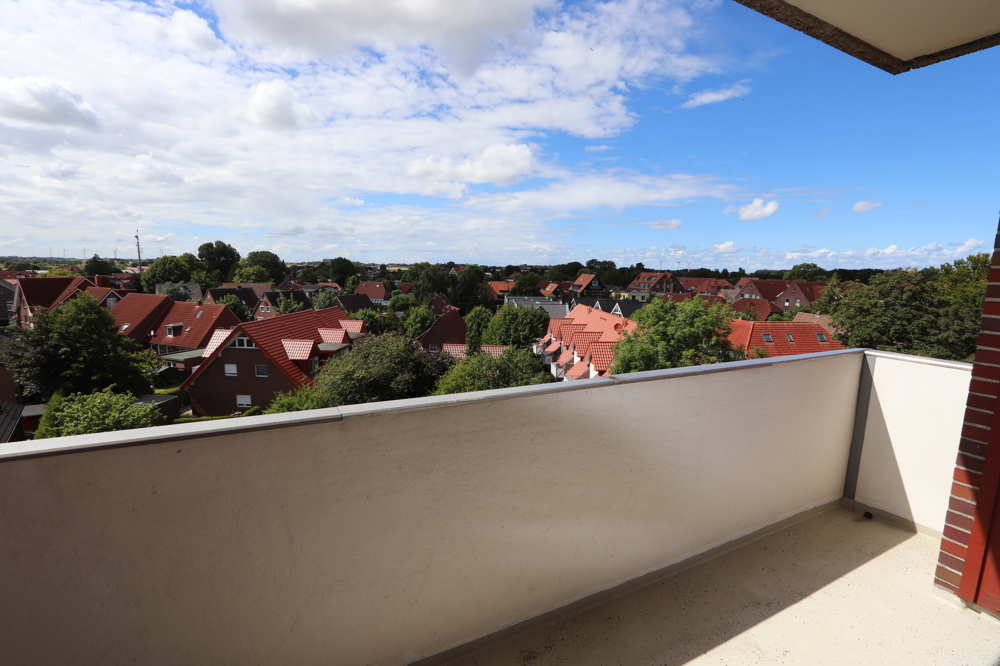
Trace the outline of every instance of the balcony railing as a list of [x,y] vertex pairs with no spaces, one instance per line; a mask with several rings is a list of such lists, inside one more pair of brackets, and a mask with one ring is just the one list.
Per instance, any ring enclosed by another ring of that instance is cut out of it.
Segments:
[[641,581],[644,576],[732,546],[842,502],[938,536],[942,530],[971,366],[885,353],[847,351],[634,374],[593,380],[11,444],[0,450],[0,651],[10,663],[257,663],[402,664],[428,657]]

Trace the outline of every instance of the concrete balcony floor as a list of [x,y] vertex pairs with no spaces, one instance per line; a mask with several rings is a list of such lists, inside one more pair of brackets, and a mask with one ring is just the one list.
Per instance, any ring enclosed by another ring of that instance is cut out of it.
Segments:
[[866,520],[848,509],[836,508],[784,529],[721,556],[584,611],[510,636],[448,661],[449,666],[532,665],[626,665],[859,664],[1000,665],[1000,621],[974,611],[932,585],[939,540],[877,520]]

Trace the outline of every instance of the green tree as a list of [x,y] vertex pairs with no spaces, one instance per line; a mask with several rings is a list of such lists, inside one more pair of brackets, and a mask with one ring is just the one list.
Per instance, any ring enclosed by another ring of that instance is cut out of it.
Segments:
[[421,299],[427,300],[439,294],[444,294],[448,292],[451,282],[448,269],[443,266],[431,264],[427,262],[418,262],[410,266],[404,274],[403,281],[413,283],[415,290]]
[[864,347],[952,360],[970,360],[974,357],[979,326],[979,317],[969,317],[967,308],[948,298],[945,288],[938,282],[925,279],[917,270],[895,269],[874,276],[869,286],[848,290],[832,316],[832,322],[837,330],[837,338],[848,347]]
[[38,312],[33,319],[33,328],[11,330],[12,338],[7,346],[11,374],[22,386],[27,397],[36,397],[46,400],[58,390],[68,393],[91,393],[111,387],[117,392],[129,392],[140,395],[149,391],[149,383],[144,377],[140,361],[131,354],[139,347],[131,339],[119,334],[115,321],[109,310],[88,295],[81,295],[52,310]]
[[273,284],[272,277],[264,267],[253,265],[255,266],[241,266],[234,271],[233,278],[234,282],[240,284],[269,283]]
[[95,253],[85,264],[83,270],[84,274],[93,276],[96,275],[110,275],[115,272],[115,268],[112,262],[107,260],[102,259]]
[[481,306],[477,306],[464,317],[467,328],[466,341],[468,353],[471,354],[477,353],[481,348],[483,337],[494,315],[491,311],[486,308]]
[[322,289],[316,292],[315,292],[312,298],[312,305],[315,310],[319,310],[337,306],[337,295],[332,290],[326,289]]
[[830,277],[827,271],[814,263],[801,263],[794,266],[783,274],[783,279],[788,280],[821,281],[826,281]]
[[240,253],[232,246],[218,239],[215,243],[207,242],[198,247],[198,256],[205,264],[208,272],[218,272],[220,282],[225,280],[231,276],[241,258]]
[[364,321],[368,334],[377,336],[390,331],[400,331],[403,325],[395,315],[383,313],[376,310],[365,308],[350,314],[348,318]]
[[12,261],[8,266],[8,270],[15,271],[20,271],[31,270],[34,268],[30,262],[24,260]]
[[74,393],[63,398],[58,393],[47,404],[42,423],[35,435],[36,439],[113,431],[156,426],[160,424],[163,416],[153,405],[135,404],[135,397],[130,393],[117,394],[108,388],[92,394]]
[[463,314],[468,314],[475,306],[484,306],[489,299],[489,292],[487,288],[487,281],[484,269],[478,265],[469,265],[458,274],[451,292],[451,302],[458,307]]
[[585,268],[583,264],[574,261],[569,263],[552,266],[547,270],[546,279],[552,281],[574,281],[578,274]]
[[[416,338],[431,327],[434,322],[435,318],[432,312],[428,309],[424,307],[415,307],[410,309],[409,313],[403,324],[403,329],[406,335],[411,338]],[[388,316],[395,316],[391,314]]]
[[934,280],[942,287],[944,295],[947,299],[958,306],[965,312],[964,316],[978,320],[982,312],[991,264],[991,256],[987,253],[979,253],[940,266]]
[[389,301],[388,308],[390,312],[400,312],[407,311],[415,306],[415,299],[410,295],[401,293],[392,296]]
[[327,268],[327,281],[333,282],[339,284],[343,288],[348,278],[361,271],[359,267],[349,259],[342,257],[338,257],[334,259],[323,261]]
[[414,341],[395,332],[381,335],[369,335],[357,343],[352,350],[336,355],[327,362],[316,376],[314,388],[301,389],[293,394],[278,396],[266,412],[293,411],[427,396],[433,390],[438,380],[455,362],[449,354],[429,354]]
[[355,275],[348,275],[345,282],[342,286],[345,294],[353,294],[360,282],[359,278]]
[[865,287],[859,282],[852,281],[848,282],[842,282],[834,276],[828,283],[821,294],[820,298],[809,304],[808,311],[817,314],[832,315],[835,311],[848,291]]
[[540,296],[540,292],[538,284],[543,278],[539,274],[532,272],[528,272],[519,276],[511,290],[511,294],[515,296]]
[[657,299],[634,313],[631,318],[637,322],[637,328],[622,339],[614,348],[613,372],[617,374],[658,369],[689,366],[740,360],[745,357],[745,352],[734,349],[727,338],[730,331],[729,322],[732,318],[732,310],[728,303],[709,305],[704,299],[697,297],[689,301],[679,302]]
[[192,253],[188,252],[178,256],[177,258],[183,263],[188,270],[188,274],[190,275],[197,271],[205,271],[209,269],[205,263]]
[[242,301],[234,294],[227,294],[216,301],[216,303],[228,306],[241,321],[251,321],[253,313],[249,311]]
[[538,308],[518,307],[511,304],[501,307],[498,313],[491,319],[482,336],[482,344],[529,347],[544,334],[548,324],[549,316],[546,311]]
[[223,276],[217,271],[211,271],[203,269],[199,269],[192,272],[188,281],[199,285],[204,294],[207,290],[214,287],[223,281]]
[[496,358],[488,354],[475,354],[468,356],[449,370],[439,379],[434,394],[440,395],[547,383],[553,381],[552,375],[543,371],[540,359],[528,349],[512,347]]
[[266,250],[249,252],[239,263],[240,268],[258,266],[265,269],[269,276],[268,281],[275,283],[280,283],[284,280],[287,268],[284,262],[275,253]]
[[155,293],[155,284],[160,283],[186,283],[190,281],[190,271],[187,265],[177,257],[168,255],[157,259],[150,264],[147,270],[143,271],[141,281],[143,291],[150,294]]
[[305,308],[304,304],[290,297],[280,296],[277,304],[274,311],[280,315],[285,315],[304,310]]
[[191,294],[183,284],[179,283],[166,283],[165,286],[164,294],[175,301],[190,301]]

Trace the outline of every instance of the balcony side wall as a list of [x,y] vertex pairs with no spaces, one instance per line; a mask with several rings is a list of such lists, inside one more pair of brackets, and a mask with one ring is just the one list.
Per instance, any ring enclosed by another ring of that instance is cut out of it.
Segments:
[[853,500],[868,507],[885,512],[918,529],[938,536],[955,528],[946,525],[952,483],[952,471],[962,427],[965,399],[972,368],[970,364],[941,361],[883,352],[866,352],[871,374],[871,387],[856,491]]
[[[221,422],[104,435],[110,443],[126,444],[151,435],[162,439],[138,445],[3,461],[0,470],[0,649],[9,663],[149,663],[403,664],[446,650],[654,571],[841,496],[850,443],[862,353],[844,352],[791,360],[747,362],[729,370],[605,379],[508,391],[342,408],[323,422],[308,413],[240,419],[233,433]],[[762,423],[761,408],[781,404],[782,421]],[[273,426],[266,430],[246,430],[253,422]]]

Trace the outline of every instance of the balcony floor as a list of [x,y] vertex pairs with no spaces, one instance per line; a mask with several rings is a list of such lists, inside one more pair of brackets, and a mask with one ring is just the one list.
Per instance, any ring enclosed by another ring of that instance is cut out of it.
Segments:
[[517,634],[450,661],[449,665],[483,666],[521,664],[627,665],[856,664],[878,663],[1000,665],[1000,621],[975,612],[932,585],[938,549],[937,540],[838,508],[777,532],[734,551],[583,612]]

